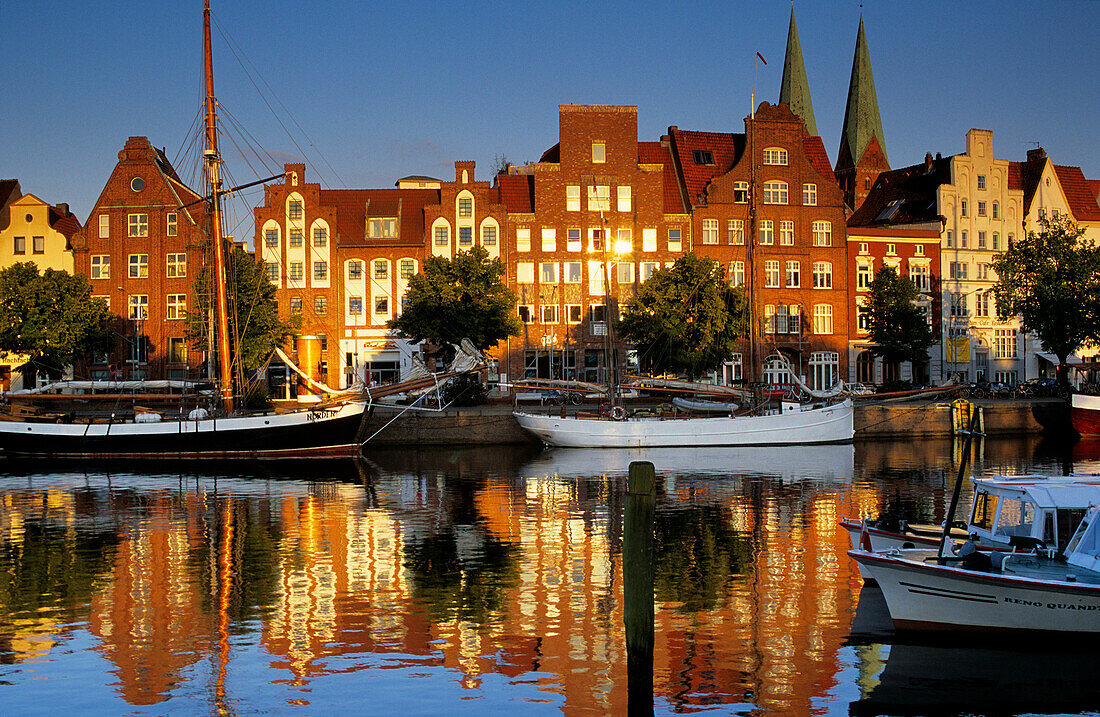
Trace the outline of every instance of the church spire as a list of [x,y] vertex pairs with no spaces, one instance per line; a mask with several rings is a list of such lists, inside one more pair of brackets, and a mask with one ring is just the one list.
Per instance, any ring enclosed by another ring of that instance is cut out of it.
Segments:
[[817,128],[796,25],[794,11],[792,6],[790,18],[785,59],[780,89],[779,102],[786,103],[795,114],[805,122],[807,133],[812,136],[818,135]]
[[889,169],[884,136],[863,22],[861,14],[859,25],[836,170],[838,179],[845,190],[846,200],[854,210],[861,203],[878,173]]

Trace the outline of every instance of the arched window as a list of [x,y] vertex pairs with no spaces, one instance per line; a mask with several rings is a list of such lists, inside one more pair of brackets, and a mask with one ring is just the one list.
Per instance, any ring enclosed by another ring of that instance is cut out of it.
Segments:
[[788,153],[786,149],[775,147],[771,147],[763,150],[763,165],[773,165],[786,166],[788,163]]

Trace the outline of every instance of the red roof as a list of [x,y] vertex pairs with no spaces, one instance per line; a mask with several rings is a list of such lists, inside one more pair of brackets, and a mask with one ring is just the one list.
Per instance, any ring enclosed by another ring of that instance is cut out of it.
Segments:
[[676,176],[675,165],[672,159],[670,148],[659,142],[638,142],[638,164],[663,164],[663,214],[679,214],[686,213],[680,194]]
[[[361,189],[357,190],[321,190],[321,204],[336,207],[336,232],[342,246],[362,246],[424,244],[424,207],[440,203],[439,191],[435,189]],[[399,221],[399,237],[395,239],[366,239],[366,221],[367,217],[397,217]]]
[[69,240],[81,229],[81,223],[74,214],[70,213],[62,216],[55,207],[51,207],[48,212],[50,223],[53,229],[59,232]]
[[1043,165],[1046,160],[1045,154],[1040,157],[1029,158],[1027,162],[1009,162],[1008,184],[1010,189],[1020,189],[1024,192],[1023,212],[1025,216],[1029,213],[1031,204],[1041,176]]
[[821,174],[830,180],[835,181],[835,175],[825,149],[823,142],[819,136],[806,136],[803,140],[803,149],[809,160],[811,165]]
[[1091,196],[1096,199],[1099,204],[1100,202],[1100,180],[1091,180],[1085,179],[1088,185],[1090,190]]
[[522,175],[502,174],[497,176],[498,203],[505,205],[507,212],[512,213],[534,213],[534,184],[532,175]]
[[1080,167],[1073,166],[1053,165],[1055,171],[1074,219],[1078,221],[1100,221],[1100,204],[1098,204],[1095,190],[1085,178]]
[[[745,134],[739,134],[689,131],[680,130],[676,127],[670,127],[669,134],[673,150],[681,170],[686,192],[687,201],[692,205],[699,205],[705,203],[705,189],[712,179],[729,171],[740,156],[745,147]],[[713,164],[696,162],[696,151],[710,153],[710,157],[701,157],[701,159],[713,159]]]

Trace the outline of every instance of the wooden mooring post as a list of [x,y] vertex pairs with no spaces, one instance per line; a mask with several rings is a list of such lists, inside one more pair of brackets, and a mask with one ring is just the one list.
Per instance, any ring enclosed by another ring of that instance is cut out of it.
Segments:
[[652,463],[639,461],[629,464],[629,477],[624,509],[623,556],[624,588],[624,619],[626,635],[628,679],[628,714],[633,715],[653,715],[654,585],[653,553],[654,549],[655,469]]

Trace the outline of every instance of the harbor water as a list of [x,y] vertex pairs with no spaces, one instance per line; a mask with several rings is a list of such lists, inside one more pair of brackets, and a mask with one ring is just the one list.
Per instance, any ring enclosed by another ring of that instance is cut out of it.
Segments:
[[[630,709],[623,604],[623,527],[628,465],[637,460],[653,462],[657,472],[653,551],[654,614],[652,712],[775,715],[982,714],[1090,714],[1100,710],[1100,655],[1029,641],[1016,644],[973,638],[933,641],[893,634],[880,593],[860,582],[839,518],[890,512],[930,522],[943,521],[961,451],[959,442],[932,439],[834,446],[719,449],[593,450],[520,447],[373,451],[361,462],[313,462],[300,465],[95,465],[0,462],[0,704],[5,714],[334,714],[625,714]],[[1033,438],[987,440],[975,449],[975,474],[1100,472],[1100,449]]]

